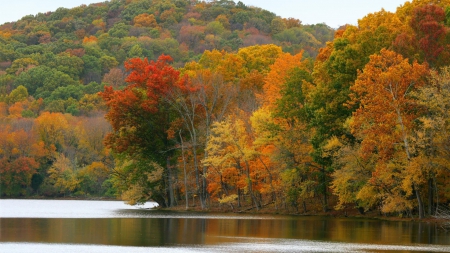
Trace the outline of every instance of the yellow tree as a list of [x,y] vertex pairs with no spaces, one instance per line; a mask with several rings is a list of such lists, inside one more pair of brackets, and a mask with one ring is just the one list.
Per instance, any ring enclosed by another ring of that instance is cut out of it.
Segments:
[[90,164],[96,161],[103,161],[108,160],[109,156],[109,150],[105,146],[103,142],[106,135],[111,131],[111,127],[104,117],[104,115],[99,114],[101,115],[85,118],[78,117],[76,125],[74,124],[74,131],[76,135],[77,143],[78,157],[80,164]]
[[[419,100],[420,104],[426,108],[425,112],[419,119],[420,123],[414,134],[414,140],[418,154],[412,159],[417,167],[421,166],[428,176],[428,214],[432,215],[437,207],[435,202],[445,202],[450,199],[450,195],[447,189],[449,175],[448,166],[450,163],[450,128],[449,130],[450,123],[450,67],[443,67],[439,72],[435,71],[431,71],[430,85],[421,88],[416,94]],[[435,197],[434,193],[438,194]]]
[[35,120],[36,126],[37,131],[40,138],[45,144],[46,148],[54,147],[58,147],[64,143],[64,134],[67,130],[69,126],[66,117],[60,113],[56,113],[44,112]]
[[286,169],[283,163],[278,159],[280,146],[282,144],[280,140],[282,137],[278,134],[274,134],[273,128],[276,127],[273,121],[273,117],[272,112],[267,109],[267,107],[263,107],[254,112],[250,118],[251,126],[252,127],[253,141],[252,145],[255,153],[255,160],[253,163],[256,169],[259,173],[260,177],[265,178],[268,184],[260,184],[259,190],[262,194],[266,192],[270,193],[275,204],[275,208],[278,209],[278,195],[283,192],[281,178],[281,171]]
[[150,27],[154,28],[158,27],[157,21],[156,20],[153,14],[150,14],[145,13],[138,15],[133,19],[133,20],[135,28],[136,27]]
[[343,209],[349,204],[355,204],[358,209],[361,213],[379,203],[380,198],[374,186],[369,183],[376,163],[377,155],[373,153],[369,154],[363,154],[359,143],[347,143],[336,137],[332,137],[324,147],[324,153],[325,155],[333,158],[335,166],[340,169],[333,171],[331,187],[333,190],[334,194],[338,196],[338,202],[335,208],[338,209]]
[[[252,170],[251,163],[255,156],[255,152],[252,148],[252,144],[251,138],[248,133],[248,129],[244,121],[238,118],[228,117],[226,120],[214,123],[208,141],[206,152],[208,152],[208,157],[203,160],[203,164],[210,167],[211,173],[218,173],[222,179],[224,173],[228,172],[230,168],[237,171],[236,186],[241,190],[250,195],[253,204],[258,211],[261,206],[260,202],[257,199],[253,189],[256,185],[256,181],[254,177],[255,171]],[[229,195],[221,199],[228,199]],[[223,183],[217,186],[224,187]],[[240,200],[240,192],[238,192],[238,197]]]
[[274,63],[279,56],[282,52],[281,47],[274,45],[268,44],[270,45],[257,45],[239,49],[238,54],[245,62],[244,66],[245,72],[249,73],[253,70],[256,70],[260,72],[266,72],[269,70],[269,66]]
[[425,78],[428,73],[427,65],[422,65],[415,62],[411,64],[399,54],[383,49],[379,54],[371,56],[369,62],[358,76],[357,80],[351,88],[353,92],[350,104],[359,103],[359,107],[353,114],[353,120],[351,124],[352,133],[361,140],[361,149],[364,157],[376,153],[378,157],[376,167],[369,182],[384,193],[382,210],[387,212],[408,210],[411,206],[407,198],[415,193],[420,218],[424,218],[423,206],[421,194],[422,172],[420,168],[415,168],[411,162],[414,152],[410,137],[414,126],[414,122],[418,117],[420,107],[411,92],[425,85]]
[[63,194],[70,193],[74,192],[79,185],[80,181],[77,177],[75,170],[75,165],[68,158],[63,155],[65,154],[59,154],[56,158],[52,166],[48,171],[49,177],[53,182],[54,186]]
[[[239,56],[235,54],[231,54],[224,51],[212,50],[213,51],[206,50],[199,61],[199,65],[204,69],[208,69],[213,72],[217,72],[221,74],[225,81],[229,82],[234,81],[241,78],[245,75],[245,69],[243,68],[244,60]],[[192,64],[186,64],[189,70],[189,65],[193,65]]]

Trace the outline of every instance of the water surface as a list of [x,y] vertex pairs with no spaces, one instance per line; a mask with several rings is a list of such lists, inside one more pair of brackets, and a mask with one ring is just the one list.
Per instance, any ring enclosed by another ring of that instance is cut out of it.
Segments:
[[248,214],[220,214],[197,212],[174,212],[148,209],[156,204],[151,203],[139,208],[128,206],[118,201],[80,201],[58,200],[0,200],[0,252],[169,252],[450,252],[450,233],[446,233],[433,223],[383,221],[367,219],[316,217],[312,216],[255,215]]

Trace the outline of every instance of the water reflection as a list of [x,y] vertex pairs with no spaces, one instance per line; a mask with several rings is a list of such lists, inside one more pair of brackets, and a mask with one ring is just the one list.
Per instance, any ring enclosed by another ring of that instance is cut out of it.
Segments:
[[381,245],[365,244],[343,243],[335,243],[315,241],[291,240],[276,240],[272,239],[261,242],[256,241],[239,243],[222,244],[213,246],[205,245],[165,247],[146,247],[124,246],[94,245],[53,244],[33,243],[0,243],[0,247],[4,252],[15,253],[57,252],[74,253],[82,252],[99,253],[135,253],[152,252],[175,253],[189,253],[193,252],[197,253],[210,252],[252,252],[266,253],[273,252],[289,252],[293,253],[298,252],[448,252],[449,248],[444,246],[424,245],[409,246],[393,245]]
[[142,206],[130,206],[121,201],[100,201],[78,200],[34,200],[0,199],[0,217],[5,218],[81,218],[111,218],[118,217],[116,212],[119,210],[139,211],[151,208],[158,205],[153,202],[149,202]]
[[6,207],[4,201],[0,200],[0,252],[73,252],[85,252],[80,248],[91,247],[90,252],[141,252],[151,246],[151,252],[162,250],[166,252],[333,252],[450,252],[450,236],[433,223],[405,222],[396,222],[365,219],[292,216],[220,214],[197,212],[172,212],[134,208],[125,206],[120,202],[68,202],[40,201],[36,202],[18,201],[6,202],[15,205]]
[[276,239],[298,239],[305,240],[371,244],[398,245],[431,244],[444,245],[450,245],[450,237],[433,224],[410,222],[394,222],[371,220],[347,219],[335,219],[319,217],[293,217],[289,219],[279,219],[275,220],[265,219],[209,219],[187,218],[110,218],[104,219],[86,218],[80,219],[56,218],[52,219],[40,218],[1,218],[0,241],[5,242],[38,242],[115,245],[138,246],[197,245],[212,245],[239,241],[243,238]]

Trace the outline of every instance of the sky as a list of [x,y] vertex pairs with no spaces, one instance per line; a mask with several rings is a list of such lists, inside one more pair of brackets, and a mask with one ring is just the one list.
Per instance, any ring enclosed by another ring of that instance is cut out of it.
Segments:
[[[358,19],[362,18],[368,14],[379,11],[383,8],[387,11],[395,12],[396,8],[404,3],[407,0],[379,0],[375,1],[369,0],[263,0],[241,0],[244,4],[259,7],[270,11],[281,17],[286,18],[292,17],[301,20],[303,24],[310,24],[325,23],[333,28],[337,28],[342,25],[349,24],[357,24]],[[2,0],[2,5],[0,9],[0,24],[7,22],[17,21],[23,17],[30,14],[34,15],[40,12],[54,11],[60,7],[71,8],[84,4],[88,5],[91,3],[103,2],[105,0],[9,0]],[[237,2],[240,0],[233,0]]]

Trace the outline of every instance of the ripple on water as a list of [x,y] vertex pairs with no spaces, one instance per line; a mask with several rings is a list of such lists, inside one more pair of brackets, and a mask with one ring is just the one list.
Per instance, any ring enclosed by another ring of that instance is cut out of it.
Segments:
[[216,245],[212,246],[166,247],[139,247],[121,246],[62,244],[28,243],[0,243],[0,247],[4,252],[17,253],[54,252],[76,253],[80,252],[101,253],[121,253],[126,252],[130,253],[153,252],[176,253],[180,252],[187,253],[193,252],[197,253],[208,252],[293,252],[362,252],[385,251],[393,252],[397,251],[402,252],[450,252],[450,247],[437,245],[432,246],[428,245],[407,246],[395,245],[378,245],[366,244],[344,243],[332,243],[315,241],[297,240],[288,240],[282,239],[280,240],[267,240],[257,243],[236,243]]

